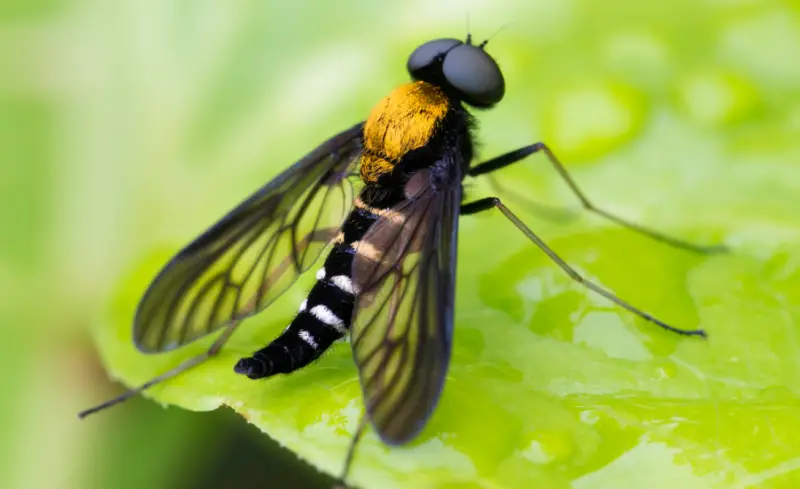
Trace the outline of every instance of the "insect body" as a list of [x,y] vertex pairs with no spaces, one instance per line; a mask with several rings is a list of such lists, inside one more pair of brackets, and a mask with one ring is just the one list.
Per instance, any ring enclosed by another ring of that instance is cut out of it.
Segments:
[[[573,279],[631,312],[672,332],[704,336],[703,330],[680,330],[647,314],[579,275],[495,196],[462,203],[464,177],[493,172],[541,151],[589,210],[657,240],[698,252],[720,251],[720,247],[707,248],[683,242],[629,222],[593,206],[546,145],[537,142],[472,167],[473,148],[472,119],[465,105],[489,109],[503,98],[505,86],[500,68],[484,50],[486,42],[475,46],[468,40],[440,39],[424,43],[411,54],[407,66],[413,81],[397,88],[374,107],[368,119],[331,138],[251,196],[175,256],[150,285],[137,310],[133,333],[135,345],[146,354],[174,349],[217,330],[223,330],[209,350],[120,397],[81,413],[81,417],[112,405],[200,363],[220,350],[242,319],[264,309],[315,263],[327,245],[333,246],[316,275],[317,280],[293,321],[275,340],[235,365],[235,372],[257,379],[304,368],[349,331],[369,421],[386,444],[403,444],[413,439],[426,424],[440,397],[449,362],[453,334],[458,216],[496,208]],[[362,422],[348,452],[345,474],[363,426]]]
[[[361,285],[353,281],[352,270],[356,255],[367,262],[381,262],[383,250],[364,236],[376,221],[385,219],[385,226],[404,226],[408,214],[395,207],[416,195],[406,195],[406,183],[414,172],[426,168],[443,173],[441,183],[445,184],[447,167],[432,167],[431,162],[442,159],[448,154],[470,154],[469,140],[466,136],[466,113],[457,111],[440,88],[422,80],[400,86],[378,104],[364,125],[360,175],[365,187],[354,201],[353,208],[333,242],[333,248],[316,276],[317,281],[291,325],[272,343],[249,358],[241,360],[235,367],[236,371],[256,380],[276,373],[288,373],[313,361],[335,341],[345,336],[350,326],[357,288]],[[449,148],[444,132],[460,126],[464,137],[460,139],[462,148]]]

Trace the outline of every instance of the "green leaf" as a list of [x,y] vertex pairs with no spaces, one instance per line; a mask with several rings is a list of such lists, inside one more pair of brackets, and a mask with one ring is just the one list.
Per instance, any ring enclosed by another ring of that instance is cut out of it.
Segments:
[[[508,95],[496,110],[480,115],[483,158],[543,139],[551,145],[593,201],[620,215],[681,238],[708,245],[724,241],[733,248],[729,254],[701,256],[665,246],[578,210],[576,200],[544,159],[538,156],[498,174],[503,200],[572,265],[624,299],[678,327],[707,329],[708,340],[675,336],[646,323],[575,284],[498,214],[463,217],[461,225],[454,353],[442,401],[422,435],[408,447],[387,447],[369,430],[358,449],[349,480],[360,487],[466,488],[533,487],[588,489],[630,487],[666,488],[793,487],[800,483],[800,304],[800,122],[800,66],[787,47],[800,38],[797,18],[775,6],[700,6],[695,2],[675,2],[667,12],[627,10],[625,2],[585,2],[569,11],[537,12],[524,1],[505,17],[551,19],[560,27],[557,37],[543,20],[541,33],[510,28],[488,45],[506,71]],[[306,277],[266,311],[242,325],[218,357],[145,394],[160,402],[199,411],[228,406],[321,470],[338,475],[362,410],[360,391],[348,344],[339,344],[315,364],[291,375],[254,382],[233,373],[234,362],[267,344],[288,324],[314,277]],[[129,386],[138,385],[206,349],[212,337],[169,354],[143,356],[131,343],[131,323],[136,304],[150,280],[182,243],[173,240],[157,252],[144,251],[117,289],[106,319],[95,330],[108,372]],[[188,208],[159,207],[164,200],[141,200],[151,206],[139,222],[149,230],[185,220]],[[525,198],[575,209],[573,219],[542,220]],[[496,191],[478,180],[468,186],[468,195],[485,196]],[[269,142],[288,167],[291,158],[277,136]],[[341,128],[360,116],[353,111],[342,113]],[[404,48],[424,40],[405,33]],[[198,233],[205,222],[192,217]],[[149,223],[157,211],[160,225]],[[292,139],[291,150],[304,147]]]

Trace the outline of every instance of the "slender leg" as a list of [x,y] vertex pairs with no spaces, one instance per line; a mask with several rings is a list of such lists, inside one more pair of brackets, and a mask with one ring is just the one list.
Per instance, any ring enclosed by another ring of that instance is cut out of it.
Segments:
[[461,213],[465,215],[481,212],[492,208],[496,208],[549,257],[553,261],[558,265],[574,280],[580,283],[592,291],[608,299],[619,306],[664,329],[681,335],[706,337],[706,333],[703,329],[690,330],[682,329],[669,325],[623,300],[618,297],[611,292],[586,279],[576,271],[562,259],[543,241],[531,230],[497,198],[489,197],[462,205]]
[[702,246],[676,238],[671,237],[655,230],[645,227],[622,218],[595,206],[579,188],[560,161],[544,143],[539,142],[513,151],[472,167],[468,174],[472,177],[492,172],[518,162],[530,155],[539,152],[543,152],[555,169],[581,202],[582,206],[586,209],[631,230],[645,235],[653,239],[676,247],[703,254],[709,254],[728,251],[725,245]]
[[530,197],[519,192],[516,192],[504,186],[491,173],[484,175],[487,181],[494,194],[500,195],[523,204],[530,210],[541,218],[553,221],[563,221],[575,219],[579,215],[577,211],[562,207],[552,206],[530,198]]
[[140,393],[154,385],[174,377],[204,362],[217,354],[236,328],[240,321],[233,321],[222,333],[206,352],[188,359],[172,369],[152,379],[133,389],[131,389],[116,397],[96,406],[78,413],[78,417],[82,419],[90,415],[118,404]]
[[[294,260],[294,256],[287,256],[277,267],[264,283],[264,287],[255,294],[249,301],[239,317],[229,324],[206,352],[186,360],[172,369],[150,380],[135,388],[131,389],[116,397],[98,405],[78,413],[80,419],[123,402],[132,397],[157,384],[174,377],[193,368],[218,354],[221,349],[230,337],[243,318],[253,312],[259,298],[266,292],[266,288],[275,281],[277,277],[286,271]],[[304,249],[312,242],[327,242],[334,238],[339,229],[333,228],[327,228],[311,232],[298,243]]]
[[351,466],[357,445],[365,429],[367,420],[366,414],[362,414],[355,433],[349,447],[342,472],[342,473],[333,489],[347,489],[346,480],[349,470]]

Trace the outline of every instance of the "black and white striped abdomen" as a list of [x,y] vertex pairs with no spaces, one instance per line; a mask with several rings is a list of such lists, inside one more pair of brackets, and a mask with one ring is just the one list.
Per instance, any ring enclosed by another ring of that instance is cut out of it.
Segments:
[[363,203],[360,199],[356,199],[355,206],[334,242],[334,246],[316,276],[317,280],[306,299],[301,304],[297,315],[283,333],[266,347],[254,353],[252,357],[241,359],[235,367],[235,371],[254,379],[266,377],[279,373],[285,374],[304,367],[315,360],[337,340],[345,336],[350,328],[356,293],[351,277],[353,261],[357,244],[372,224],[380,218],[380,211]]

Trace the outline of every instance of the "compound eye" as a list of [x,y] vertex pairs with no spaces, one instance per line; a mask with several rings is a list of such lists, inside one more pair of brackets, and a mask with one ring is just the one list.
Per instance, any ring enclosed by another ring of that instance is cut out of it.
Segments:
[[492,57],[479,47],[471,45],[460,45],[450,50],[445,57],[442,69],[443,75],[450,85],[460,92],[464,101],[478,107],[486,107],[496,104],[504,97],[504,80],[501,70]]
[[435,62],[440,57],[455,47],[464,43],[461,40],[445,38],[447,39],[440,39],[427,42],[415,49],[409,57],[407,64],[407,69],[413,79],[419,79],[416,75],[419,71],[423,70]]

